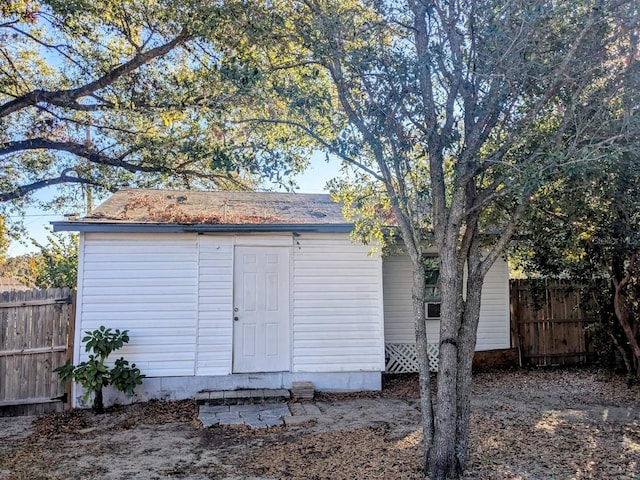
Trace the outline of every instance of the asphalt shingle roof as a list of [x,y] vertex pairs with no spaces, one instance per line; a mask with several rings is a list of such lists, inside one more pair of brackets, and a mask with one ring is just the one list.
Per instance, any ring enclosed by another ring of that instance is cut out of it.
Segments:
[[125,189],[117,192],[85,217],[68,222],[88,223],[133,224],[256,225],[343,225],[349,223],[342,214],[342,205],[333,201],[328,194],[312,194],[265,192],[242,192],[218,191],[214,192],[167,190]]

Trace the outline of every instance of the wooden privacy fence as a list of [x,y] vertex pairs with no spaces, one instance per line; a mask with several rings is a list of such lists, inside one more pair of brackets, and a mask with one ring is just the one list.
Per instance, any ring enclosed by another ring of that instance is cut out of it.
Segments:
[[0,415],[36,414],[63,409],[67,392],[53,369],[63,364],[72,354],[74,306],[75,292],[68,288],[11,292],[0,293]]
[[586,363],[592,359],[594,355],[589,343],[585,327],[596,320],[587,315],[587,304],[581,296],[579,285],[568,281],[548,280],[512,280],[510,284],[511,304],[512,344],[519,348],[522,363],[526,365],[561,365]]

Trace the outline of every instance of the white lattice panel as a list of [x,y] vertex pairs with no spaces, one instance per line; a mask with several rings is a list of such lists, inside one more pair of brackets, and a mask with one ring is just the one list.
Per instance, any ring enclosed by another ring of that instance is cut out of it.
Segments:
[[387,359],[386,366],[386,372],[391,373],[404,373],[417,372],[418,367],[415,344],[386,344],[386,355]]
[[[418,371],[417,353],[415,344],[385,344],[386,357],[387,357],[385,369],[387,373],[412,373]],[[438,345],[434,344],[427,344],[427,353],[429,358],[430,370],[436,373],[438,364]]]
[[430,371],[434,372],[438,372],[438,364],[439,348],[437,344],[427,344],[427,352],[429,359]]

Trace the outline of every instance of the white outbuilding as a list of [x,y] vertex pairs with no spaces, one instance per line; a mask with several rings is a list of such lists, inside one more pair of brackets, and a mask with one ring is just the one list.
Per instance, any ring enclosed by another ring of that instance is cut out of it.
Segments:
[[[310,381],[318,390],[335,391],[380,390],[382,371],[410,371],[415,368],[410,262],[404,254],[385,258],[349,238],[353,225],[344,219],[341,208],[329,195],[252,192],[211,192],[125,189],[118,192],[84,218],[53,222],[55,231],[79,231],[80,244],[74,351],[74,364],[86,356],[80,341],[84,332],[103,326],[129,330],[130,342],[116,353],[135,363],[147,377],[136,391],[138,401],[151,398],[177,399],[191,397],[201,390],[226,390],[238,388],[290,388],[293,381]],[[490,272],[485,283],[477,347],[478,351],[510,348],[508,270],[505,261],[499,261]],[[437,353],[438,309],[436,284],[427,307],[429,339],[433,359]],[[124,400],[110,396],[105,392],[105,402]]]

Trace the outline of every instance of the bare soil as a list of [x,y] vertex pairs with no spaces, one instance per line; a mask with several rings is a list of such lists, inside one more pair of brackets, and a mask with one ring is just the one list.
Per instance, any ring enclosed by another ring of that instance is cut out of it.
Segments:
[[[420,463],[422,438],[419,423],[416,377],[404,376],[388,379],[383,393],[319,394],[314,401],[324,414],[318,421],[299,426],[252,430],[244,426],[202,428],[198,421],[195,402],[149,402],[111,409],[100,417],[82,409],[39,417],[0,418],[0,479],[197,479],[423,479]],[[624,378],[590,370],[504,370],[475,374],[470,458],[465,479],[617,479],[640,480],[640,386],[627,387]]]

